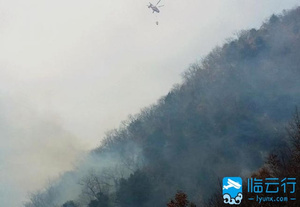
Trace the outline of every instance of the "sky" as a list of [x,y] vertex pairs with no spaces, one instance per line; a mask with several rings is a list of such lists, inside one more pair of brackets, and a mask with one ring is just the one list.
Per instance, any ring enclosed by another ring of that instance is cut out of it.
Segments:
[[88,0],[84,1],[74,0],[0,0],[0,203],[5,206],[18,207],[28,197],[28,193],[44,187],[49,181],[65,171],[70,170],[85,152],[98,146],[106,131],[118,127],[121,121],[126,119],[129,114],[136,114],[144,107],[154,103],[169,91],[175,83],[180,83],[182,73],[193,63],[200,60],[213,48],[224,43],[228,38],[233,37],[242,29],[258,28],[273,13],[279,13],[284,9],[289,9],[299,6],[298,0],[187,0],[161,0],[160,14],[154,14],[145,6],[150,3],[145,0],[108,0]]

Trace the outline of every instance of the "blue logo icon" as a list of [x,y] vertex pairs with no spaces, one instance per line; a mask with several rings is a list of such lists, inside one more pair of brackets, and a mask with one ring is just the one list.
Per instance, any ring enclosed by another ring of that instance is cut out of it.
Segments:
[[223,180],[223,196],[224,202],[225,204],[238,205],[241,203],[243,197],[242,194],[242,179],[239,177],[224,177]]

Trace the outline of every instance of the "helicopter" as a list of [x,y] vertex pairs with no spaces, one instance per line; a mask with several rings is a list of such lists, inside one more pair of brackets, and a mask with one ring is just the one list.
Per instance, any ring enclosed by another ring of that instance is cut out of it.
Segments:
[[163,7],[165,5],[158,6],[158,4],[159,4],[161,0],[159,0],[156,5],[154,5],[150,2],[149,1],[150,5],[146,5],[149,7],[147,8],[151,8],[154,14],[154,12],[160,13],[159,12],[161,11],[157,8],[159,7]]

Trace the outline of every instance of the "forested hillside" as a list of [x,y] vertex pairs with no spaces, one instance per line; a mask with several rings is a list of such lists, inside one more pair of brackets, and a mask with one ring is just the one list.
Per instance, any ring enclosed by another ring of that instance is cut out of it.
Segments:
[[[286,178],[294,178],[298,181],[300,178],[300,115],[298,109],[296,109],[295,113],[286,127],[286,136],[282,137],[284,144],[278,148],[275,149],[271,152],[269,154],[265,160],[265,164],[251,175],[251,178],[257,178],[261,179],[272,178],[278,179],[279,178],[282,180]],[[274,202],[270,201],[264,202],[256,202],[248,198],[252,198],[256,194],[248,191],[248,184],[246,178],[243,182],[243,199],[239,206],[244,207],[270,207],[268,206],[277,207],[287,206],[290,207],[296,207],[300,206],[300,199],[290,200],[286,202]],[[222,186],[219,182],[219,189],[204,203],[203,207],[220,207],[225,206],[224,201],[222,194]],[[285,191],[279,191],[276,196],[285,197],[290,197],[300,198],[300,182],[295,182],[294,191],[290,190]],[[187,196],[184,192],[176,193],[176,199],[180,194],[180,201],[185,200],[183,201],[187,202]],[[275,195],[271,193],[262,192],[259,196],[264,197],[271,197]],[[179,207],[187,207],[185,205]],[[173,207],[172,205],[167,207]]]
[[152,105],[142,110],[139,114],[129,117],[118,129],[108,132],[101,145],[91,152],[89,156],[74,171],[66,173],[58,180],[54,182],[46,189],[31,195],[31,201],[25,204],[26,207],[46,207],[51,206],[76,207],[164,207],[179,189],[187,193],[189,197],[197,206],[208,199],[218,187],[218,180],[226,176],[248,176],[262,166],[268,153],[286,143],[282,139],[285,135],[285,126],[291,118],[296,106],[300,106],[300,7],[279,15],[272,15],[260,28],[241,31],[238,37],[229,40],[222,46],[216,48],[202,60],[191,65],[183,75],[183,82],[177,85],[165,96]]

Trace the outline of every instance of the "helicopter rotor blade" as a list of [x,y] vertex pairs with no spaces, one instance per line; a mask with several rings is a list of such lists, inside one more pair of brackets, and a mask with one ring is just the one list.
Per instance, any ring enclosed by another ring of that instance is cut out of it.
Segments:
[[165,5],[159,5],[161,6],[156,6],[159,7],[163,7]]
[[159,0],[156,5],[157,6],[160,2],[162,0]]

